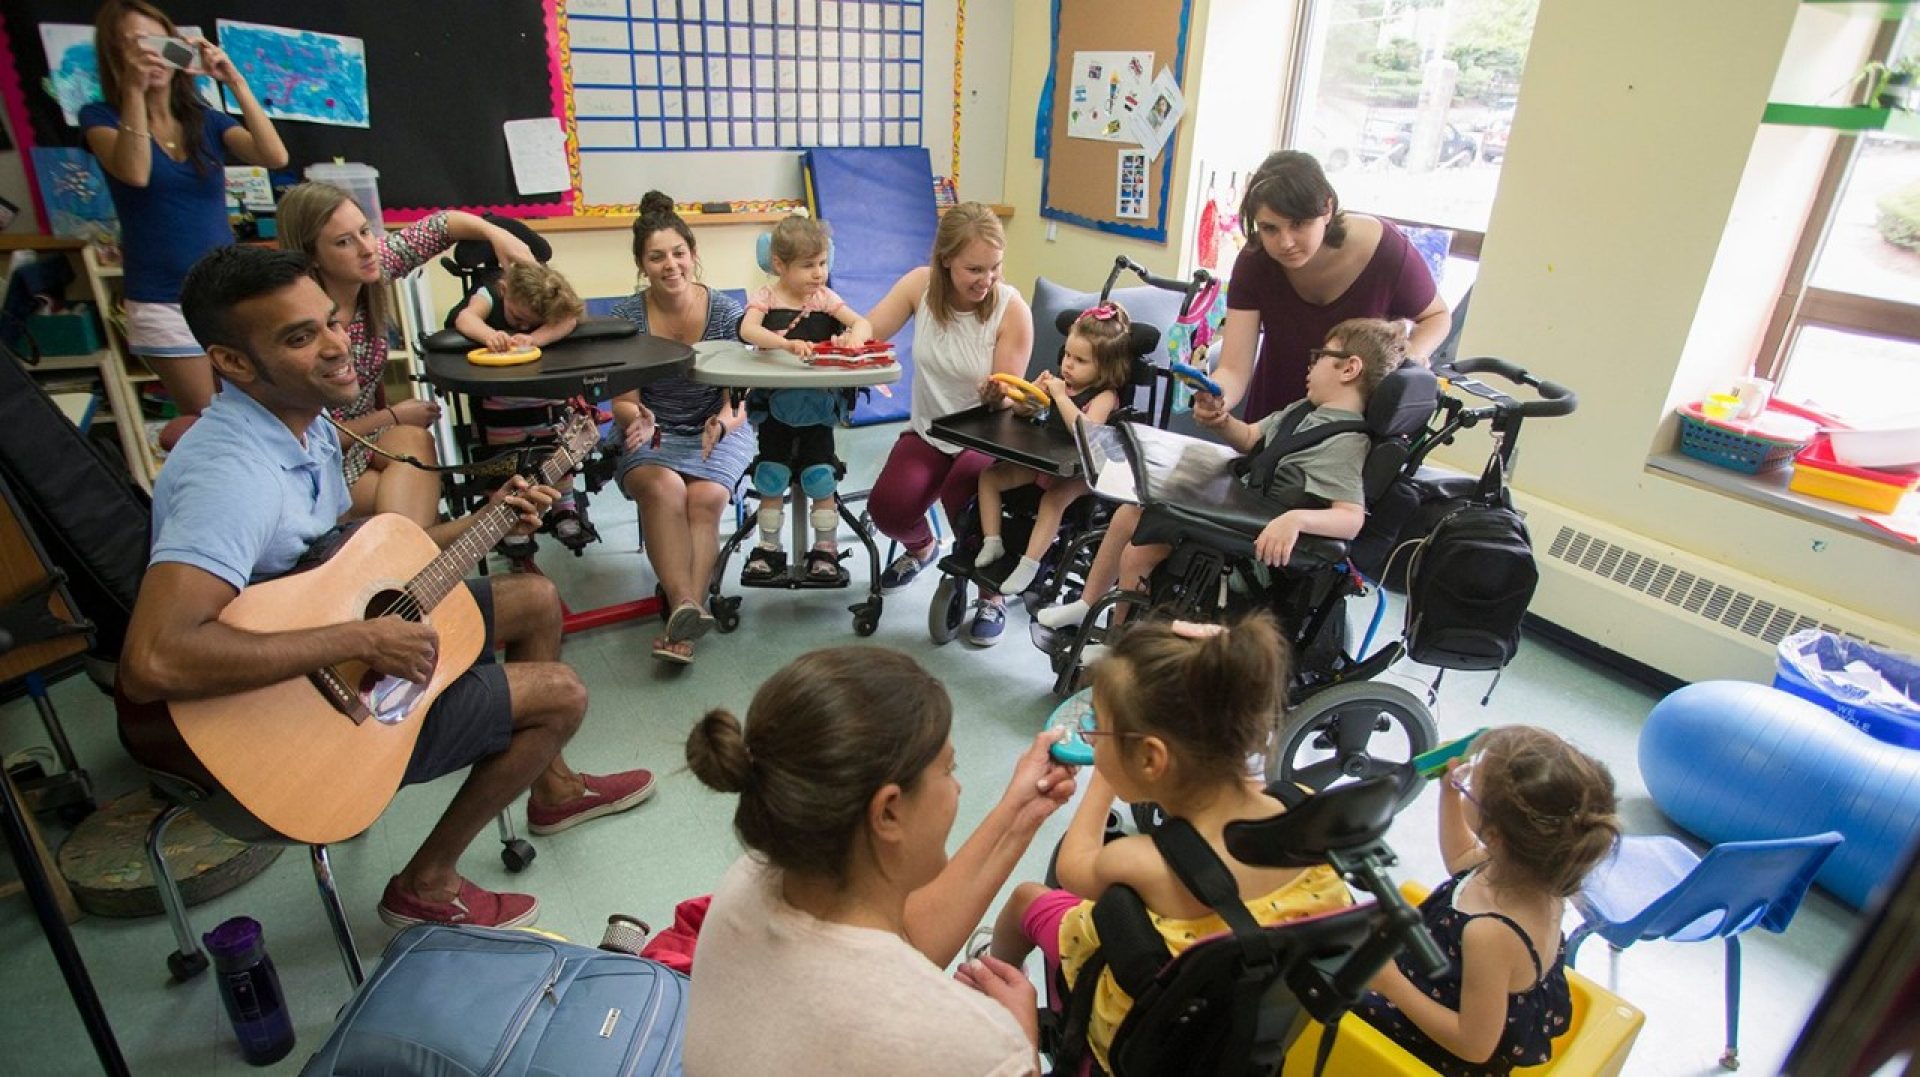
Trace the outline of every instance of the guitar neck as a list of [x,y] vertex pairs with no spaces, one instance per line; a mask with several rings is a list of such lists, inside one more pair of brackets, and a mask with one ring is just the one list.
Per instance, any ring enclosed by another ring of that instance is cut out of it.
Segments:
[[[501,501],[472,514],[472,522],[456,541],[448,546],[408,583],[407,590],[424,610],[432,610],[514,526],[518,518],[518,512]],[[566,450],[561,448],[550,455],[538,469],[538,483],[550,486],[571,470],[577,460]]]

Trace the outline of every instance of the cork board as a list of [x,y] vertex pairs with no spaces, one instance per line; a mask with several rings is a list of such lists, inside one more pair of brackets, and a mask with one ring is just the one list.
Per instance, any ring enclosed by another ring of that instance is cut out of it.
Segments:
[[1173,165],[1178,145],[1178,131],[1146,173],[1146,220],[1123,219],[1117,215],[1120,182],[1119,153],[1139,146],[1068,137],[1069,89],[1075,52],[1153,52],[1153,72],[1167,66],[1184,88],[1184,68],[1191,0],[1052,0],[1052,58],[1037,117],[1036,153],[1043,161],[1041,216],[1128,237],[1164,243]]

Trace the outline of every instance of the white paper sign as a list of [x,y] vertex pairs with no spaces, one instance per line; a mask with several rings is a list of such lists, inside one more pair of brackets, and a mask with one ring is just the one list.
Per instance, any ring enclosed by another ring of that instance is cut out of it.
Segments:
[[566,135],[559,119],[552,117],[505,121],[503,126],[518,193],[524,195],[563,192],[571,188],[566,151]]
[[1071,77],[1067,81],[1068,137],[1120,142],[1136,142],[1130,124],[1131,116],[1144,101],[1154,57],[1152,52],[1081,51],[1073,54]]
[[1184,98],[1169,68],[1162,67],[1144,95],[1142,106],[1131,114],[1131,135],[1145,150],[1149,161],[1154,161],[1167,143],[1184,113]]

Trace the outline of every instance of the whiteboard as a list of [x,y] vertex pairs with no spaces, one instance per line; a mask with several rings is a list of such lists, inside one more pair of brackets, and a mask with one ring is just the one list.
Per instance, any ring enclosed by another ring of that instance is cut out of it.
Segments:
[[946,172],[952,160],[956,0],[571,0],[568,10],[569,57],[584,202],[595,205],[632,205],[649,189],[662,189],[680,201],[795,199],[803,196],[797,155],[810,147],[926,146],[938,171]]

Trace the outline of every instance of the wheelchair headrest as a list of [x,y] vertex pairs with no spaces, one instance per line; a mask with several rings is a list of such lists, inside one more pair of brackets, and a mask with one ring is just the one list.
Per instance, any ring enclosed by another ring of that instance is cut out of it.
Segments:
[[[525,243],[538,262],[545,264],[552,259],[552,248],[548,241],[519,219],[489,214],[482,219],[501,228]],[[497,266],[497,261],[491,244],[483,240],[462,240],[454,245],[451,258],[459,272]]]
[[1406,363],[1387,375],[1376,388],[1369,400],[1364,418],[1375,438],[1399,438],[1412,436],[1424,427],[1438,405],[1438,390],[1436,378],[1427,366],[1416,363]]
[[[760,269],[770,275],[776,275],[771,248],[772,232],[761,233],[756,243],[756,260]],[[828,240],[827,267],[830,275],[832,270],[834,257],[834,245],[831,239]]]
[[1326,862],[1328,851],[1363,846],[1379,840],[1386,832],[1398,807],[1400,779],[1392,775],[1377,775],[1311,795],[1294,808],[1272,818],[1231,822],[1223,830],[1228,853],[1243,863],[1262,866],[1303,868]]
[[[1150,355],[1158,349],[1162,337],[1158,327],[1133,321],[1130,325],[1130,347],[1133,355],[1142,357]],[[1056,327],[1063,338],[1070,334],[1071,328],[1082,312],[1078,310],[1067,310],[1057,313],[1055,320]]]

